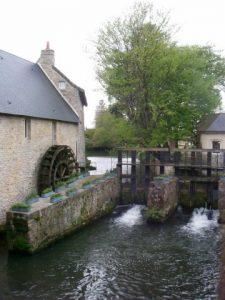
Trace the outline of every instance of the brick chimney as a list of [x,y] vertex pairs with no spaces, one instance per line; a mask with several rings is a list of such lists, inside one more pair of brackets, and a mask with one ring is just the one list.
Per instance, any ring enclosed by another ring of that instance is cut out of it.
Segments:
[[41,55],[38,62],[42,65],[54,65],[55,61],[54,50],[50,49],[50,44],[48,41],[46,44],[46,49],[45,49],[41,51]]

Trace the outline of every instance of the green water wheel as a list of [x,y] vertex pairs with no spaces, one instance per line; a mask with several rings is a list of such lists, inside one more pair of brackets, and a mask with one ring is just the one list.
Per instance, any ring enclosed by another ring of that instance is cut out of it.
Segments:
[[77,164],[75,155],[73,151],[69,146],[63,145],[55,145],[50,147],[44,155],[41,161],[38,174],[38,190],[39,194],[46,188],[51,186],[54,188],[58,181],[64,181],[68,179],[75,170]]

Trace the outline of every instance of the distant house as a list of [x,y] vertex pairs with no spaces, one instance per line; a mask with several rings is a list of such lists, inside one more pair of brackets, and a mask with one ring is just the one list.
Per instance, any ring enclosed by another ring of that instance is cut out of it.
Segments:
[[209,115],[203,118],[198,125],[197,129],[198,133],[200,147],[204,149],[213,149],[217,150],[221,149],[225,149],[225,113],[217,113],[215,114]]
[[25,196],[34,191],[40,192],[46,187],[54,184],[62,178],[67,179],[76,166],[85,166],[84,114],[83,109],[87,102],[84,90],[73,83],[60,71],[54,65],[55,60],[54,53],[47,42],[46,49],[41,51],[41,55],[37,63],[31,62],[4,51],[0,50],[0,189],[1,193],[0,200],[0,229],[5,221],[5,213],[13,203],[23,200]]

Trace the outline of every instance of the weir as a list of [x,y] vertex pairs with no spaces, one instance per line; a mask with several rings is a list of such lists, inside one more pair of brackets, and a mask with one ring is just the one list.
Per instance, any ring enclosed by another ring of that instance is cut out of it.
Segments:
[[[167,177],[174,177],[178,178],[178,196],[181,202],[188,198],[194,203],[189,203],[192,207],[199,206],[200,198],[204,199],[209,209],[216,205],[220,194],[219,207],[225,208],[225,191],[223,196],[220,190],[225,188],[220,182],[225,174],[225,150],[203,149],[179,149],[159,148],[120,148],[118,151],[118,164],[117,164],[120,187],[120,204],[132,203],[137,204],[146,204],[148,201],[149,190],[155,180],[161,180]],[[222,222],[225,222],[225,215]]]

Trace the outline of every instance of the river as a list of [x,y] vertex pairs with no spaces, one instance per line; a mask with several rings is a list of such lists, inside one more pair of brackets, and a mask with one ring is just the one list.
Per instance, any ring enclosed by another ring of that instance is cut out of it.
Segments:
[[147,225],[142,216],[142,206],[137,205],[126,207],[118,207],[112,214],[61,240],[33,256],[20,256],[7,253],[6,249],[0,249],[0,300],[17,299],[88,299],[92,300],[113,299],[143,300],[147,299],[158,300],[164,299],[201,300],[217,299],[216,288],[219,278],[219,254],[220,228],[217,222],[218,211],[213,211],[213,220],[208,220],[205,209],[196,210],[192,213],[185,213],[180,207],[174,216],[166,223],[162,225]]

